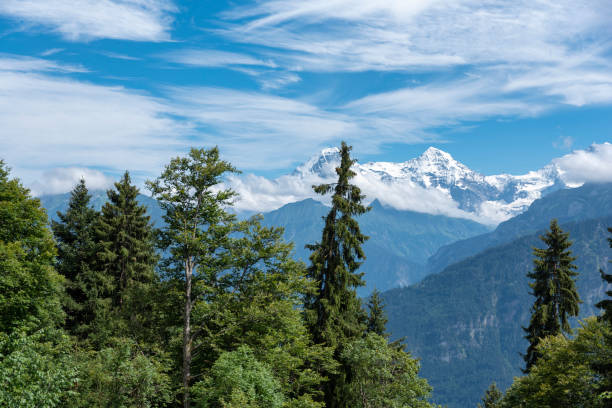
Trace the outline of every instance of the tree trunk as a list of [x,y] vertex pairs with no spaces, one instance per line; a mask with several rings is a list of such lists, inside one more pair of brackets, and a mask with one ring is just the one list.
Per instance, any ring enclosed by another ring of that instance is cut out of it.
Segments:
[[183,342],[183,385],[184,393],[183,398],[184,408],[190,408],[190,395],[189,391],[190,375],[190,371],[192,347],[190,320],[191,310],[192,307],[191,296],[192,270],[193,266],[189,259],[185,264],[185,300],[184,319]]

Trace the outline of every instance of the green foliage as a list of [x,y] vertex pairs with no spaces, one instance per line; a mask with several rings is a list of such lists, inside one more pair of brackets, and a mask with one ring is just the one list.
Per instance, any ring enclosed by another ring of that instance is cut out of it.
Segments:
[[288,406],[315,407],[320,405],[313,402],[322,378],[312,367],[335,366],[328,349],[313,345],[299,309],[303,294],[311,289],[311,284],[305,276],[305,266],[291,258],[292,245],[283,242],[281,228],[263,228],[258,217],[239,223],[235,226],[238,236],[230,240],[231,266],[216,276],[216,281],[200,282],[209,284],[205,297],[206,301],[199,303],[194,310],[194,326],[208,334],[195,344],[200,356],[193,362],[205,371],[207,365],[201,361],[214,361],[220,353],[234,350],[242,345],[250,346],[259,361],[266,363],[280,383]]
[[526,374],[540,357],[537,346],[542,339],[548,336],[554,336],[563,332],[567,333],[571,330],[568,320],[568,316],[578,316],[580,299],[576,288],[574,278],[579,274],[573,270],[578,269],[573,263],[576,258],[572,256],[569,247],[573,244],[569,239],[569,233],[564,233],[559,226],[556,219],[552,219],[550,226],[550,231],[540,238],[548,246],[544,249],[534,248],[534,254],[536,258],[534,262],[535,270],[526,275],[535,281],[529,284],[532,289],[532,295],[536,298],[532,307],[532,313],[529,326],[523,330],[527,333],[525,337],[530,343],[524,358],[526,365]]
[[132,339],[118,338],[109,343],[109,346],[97,351],[78,351],[75,356],[78,366],[80,379],[76,388],[78,394],[65,405],[70,408],[83,407],[103,407],[132,408],[161,407],[171,402],[172,395],[167,361],[160,361],[145,354]]
[[612,364],[612,349],[606,339],[610,337],[610,326],[593,318],[589,318],[582,323],[582,327],[578,329],[576,338],[572,340],[565,337],[561,334],[543,339],[538,346],[538,352],[542,355],[526,377],[517,378],[507,392],[503,400],[503,407],[521,408],[577,407],[592,408],[607,407],[612,401],[609,394],[600,392],[602,379],[593,369],[594,365],[605,363]]
[[17,329],[34,329],[55,326],[62,322],[64,317],[60,305],[59,298],[62,288],[62,280],[52,267],[55,254],[54,244],[50,233],[47,228],[47,218],[45,212],[40,206],[40,201],[30,197],[29,191],[15,179],[9,179],[9,172],[4,163],[0,160],[0,332],[9,333]]
[[235,351],[222,353],[212,367],[207,377],[193,387],[197,402],[197,406],[215,408],[282,408],[284,399],[279,382],[273,375],[269,367],[265,364],[257,360],[250,348],[246,346],[241,346]]
[[0,406],[9,408],[32,407],[50,408],[63,405],[66,400],[73,397],[75,393],[73,389],[78,380],[77,375],[77,370],[72,361],[67,345],[67,341],[58,331],[45,329],[27,334],[21,331],[15,331],[9,335],[0,332]]
[[[341,162],[336,171],[338,178],[336,183],[313,186],[316,193],[325,195],[332,192],[332,206],[326,218],[320,242],[307,246],[312,252],[310,258],[311,264],[308,270],[308,276],[315,282],[316,291],[308,294],[305,300],[305,317],[315,343],[334,349],[334,357],[338,360],[343,347],[354,339],[360,337],[365,330],[366,317],[362,311],[360,301],[356,295],[355,288],[364,285],[361,273],[356,272],[365,256],[361,246],[368,238],[361,233],[358,222],[352,217],[366,213],[370,209],[362,204],[363,196],[359,188],[349,182],[356,175],[350,168],[356,161],[350,158],[351,147],[342,142],[340,152]],[[343,406],[345,398],[342,392],[347,373],[347,366],[336,372],[324,371],[324,375],[330,378],[324,388],[324,400],[328,408]]]
[[363,338],[359,338],[346,345],[342,352],[341,357],[350,368],[350,380],[346,385],[344,406],[359,408],[397,408],[401,407],[424,408],[433,406],[426,400],[432,390],[426,380],[418,377],[419,363],[408,354],[396,347],[389,345],[386,338],[375,333],[369,333]]
[[495,382],[493,382],[486,391],[484,396],[482,399],[482,404],[478,403],[478,408],[501,408],[501,401],[502,403],[503,394],[498,388]]
[[153,230],[146,208],[137,201],[139,189],[131,184],[129,173],[125,172],[121,180],[115,184],[115,189],[107,190],[108,200],[102,208],[100,216],[95,226],[97,247],[97,267],[101,273],[112,280],[112,312],[110,318],[114,335],[121,335],[148,341],[153,336],[151,324],[151,313],[153,286],[157,279],[155,268],[158,258],[154,247]]
[[96,242],[94,227],[98,218],[98,213],[89,206],[90,196],[82,178],[72,191],[68,208],[65,213],[57,213],[59,221],[52,221],[52,228],[57,242],[58,254],[56,267],[59,273],[65,277],[67,295],[64,302],[64,306],[67,313],[66,328],[72,334],[82,339],[103,335],[107,332],[104,328],[108,319],[113,281],[111,277],[103,275],[97,271]]

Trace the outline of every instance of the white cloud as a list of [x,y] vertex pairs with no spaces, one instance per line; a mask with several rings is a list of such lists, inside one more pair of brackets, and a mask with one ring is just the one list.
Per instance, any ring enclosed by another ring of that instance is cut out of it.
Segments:
[[225,155],[229,160],[243,168],[257,169],[279,169],[286,168],[302,158],[305,152],[310,152],[331,143],[336,143],[342,138],[357,132],[358,128],[347,115],[327,112],[307,103],[291,99],[255,92],[248,92],[208,87],[170,88],[168,92],[177,112],[189,118],[191,122],[199,126],[199,131],[205,135],[208,143],[217,144],[223,147]]
[[54,194],[63,193],[72,190],[77,183],[82,179],[84,179],[89,190],[95,190],[106,189],[112,186],[113,180],[102,172],[98,170],[87,168],[68,167],[66,168],[57,168],[44,172],[39,179],[31,184],[32,195],[39,196],[49,194]]
[[86,72],[88,71],[84,68],[85,67],[58,63],[50,60],[39,58],[9,54],[0,53],[0,71],[31,72],[37,72],[52,71],[65,73]]
[[24,21],[49,28],[69,40],[76,41],[82,41],[105,38],[141,41],[165,41],[170,39],[169,31],[172,20],[171,14],[177,10],[173,3],[169,0],[3,0],[0,4],[0,14],[20,21]]
[[[253,5],[241,6],[222,15],[229,24],[218,32],[237,42],[257,44],[267,47],[261,53],[273,57],[278,64],[289,70],[323,72],[388,71],[431,72],[443,86],[454,88],[463,86],[463,79],[458,77],[453,69],[458,66],[471,75],[473,83],[482,82],[481,88],[489,98],[500,100],[512,94],[516,100],[535,109],[562,104],[581,105],[612,103],[612,67],[609,56],[612,37],[612,2],[605,0],[508,1],[452,0],[448,1],[430,0],[407,1],[395,0],[380,2],[365,0],[264,0]],[[500,108],[508,108],[504,102]]]
[[215,50],[193,49],[185,49],[178,51],[170,52],[162,55],[163,58],[171,62],[179,64],[200,67],[215,67],[238,66],[251,66],[276,67],[276,64],[270,60],[262,60],[245,54]]
[[553,161],[561,170],[562,177],[567,184],[579,185],[588,182],[612,182],[612,144],[606,142],[602,144],[592,144],[587,150],[576,150]]
[[27,184],[40,179],[43,170],[56,167],[97,167],[108,173],[116,173],[129,169],[142,178],[157,173],[170,157],[186,149],[189,144],[184,138],[191,133],[189,122],[172,117],[166,113],[170,110],[166,102],[141,93],[116,86],[102,86],[42,73],[0,70],[0,121],[2,125],[0,141],[0,151],[5,160]]

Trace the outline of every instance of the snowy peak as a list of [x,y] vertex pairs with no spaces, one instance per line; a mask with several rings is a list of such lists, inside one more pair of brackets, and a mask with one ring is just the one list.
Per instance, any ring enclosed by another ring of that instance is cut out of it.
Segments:
[[312,157],[294,170],[293,175],[305,177],[314,175],[325,178],[335,175],[335,169],[340,161],[340,150],[336,147],[323,149],[319,154]]
[[[485,176],[456,161],[448,152],[430,146],[420,156],[401,163],[379,162],[357,163],[353,168],[358,177],[354,180],[370,199],[378,199],[383,205],[390,205],[396,208],[417,210],[431,207],[432,213],[449,213],[494,224],[525,211],[532,202],[549,192],[566,187],[561,179],[558,167],[552,164],[538,170],[522,175],[512,175],[506,174]],[[336,177],[335,169],[340,163],[339,148],[327,148],[301,165],[292,174],[306,182],[315,178],[330,181]],[[447,201],[440,210],[432,207],[436,205],[431,202],[433,195]],[[409,202],[411,196],[421,203]],[[425,192],[431,192],[430,198],[425,198]],[[392,203],[390,196],[396,196]]]

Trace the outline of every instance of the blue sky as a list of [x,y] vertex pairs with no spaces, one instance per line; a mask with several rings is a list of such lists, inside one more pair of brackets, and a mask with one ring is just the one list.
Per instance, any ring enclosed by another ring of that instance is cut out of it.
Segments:
[[156,176],[169,158],[186,151],[190,146],[220,146],[223,156],[246,172],[271,177],[283,175],[321,149],[347,139],[361,161],[403,161],[418,155],[430,145],[437,146],[472,168],[485,174],[522,173],[539,168],[558,157],[612,140],[612,4],[609,0],[569,1],[386,0],[344,0],[175,1],[169,0],[2,0],[0,10],[0,155],[28,185],[40,193],[66,191],[76,174],[86,174],[93,186],[102,185],[128,168],[139,181]]

